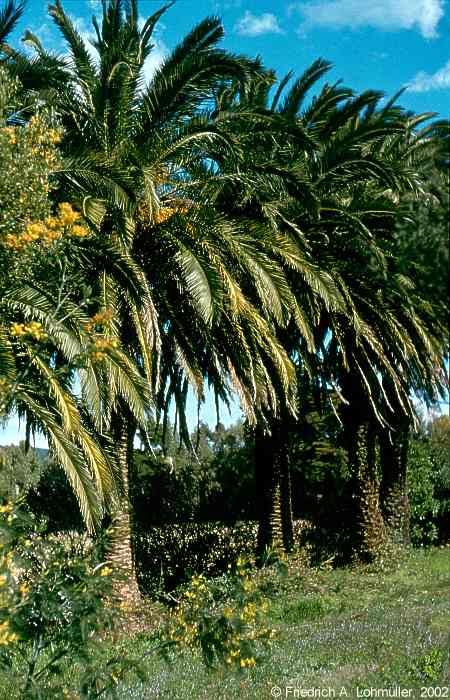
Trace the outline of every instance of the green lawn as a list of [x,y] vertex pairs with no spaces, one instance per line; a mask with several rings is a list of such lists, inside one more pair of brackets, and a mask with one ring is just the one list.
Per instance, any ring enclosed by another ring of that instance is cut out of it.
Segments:
[[[235,675],[222,669],[207,671],[197,653],[179,653],[171,666],[153,653],[145,658],[146,681],[130,679],[117,688],[119,700],[156,698],[222,700],[281,697],[378,697],[364,689],[402,689],[406,694],[391,697],[449,697],[450,671],[450,548],[412,551],[388,571],[380,573],[359,569],[320,570],[294,567],[288,577],[267,570],[257,575],[261,585],[270,593],[269,620],[278,633],[265,660],[256,667]],[[151,647],[151,632],[133,635],[125,633],[117,641],[98,643],[98,664],[103,664],[112,651],[142,657]],[[67,670],[68,686],[75,671],[73,667]],[[9,688],[8,697],[13,698],[15,693]]]
[[[314,571],[281,580],[278,596],[272,599],[269,616],[279,635],[264,663],[239,675],[233,675],[221,670],[206,672],[198,656],[182,653],[172,667],[155,658],[148,662],[149,681],[121,689],[122,698],[168,698],[172,699],[205,698],[219,700],[272,697],[271,690],[275,685],[281,689],[281,697],[304,697],[314,689],[317,697],[333,696],[331,689],[340,697],[364,697],[364,690],[371,687],[379,689],[397,687],[411,691],[406,697],[449,697],[450,669],[449,659],[450,609],[450,548],[413,551],[394,571],[376,574],[369,571],[343,569],[331,571]],[[135,651],[146,648],[145,635],[122,643]],[[327,689],[319,695],[319,689]]]

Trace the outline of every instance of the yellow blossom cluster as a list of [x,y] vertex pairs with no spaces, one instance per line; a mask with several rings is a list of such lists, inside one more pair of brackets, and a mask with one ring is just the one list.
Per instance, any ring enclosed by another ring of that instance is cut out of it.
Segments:
[[10,631],[10,625],[8,619],[0,624],[0,646],[6,646],[12,644],[18,640],[18,635]]
[[52,128],[47,131],[46,137],[47,135],[47,141],[55,145],[60,143],[62,139],[61,133],[57,130]]
[[10,144],[14,144],[13,145],[17,143],[17,136],[16,129],[11,126],[7,126],[2,129],[3,134],[5,134],[9,140]]
[[220,658],[228,665],[240,669],[253,668],[257,663],[255,655],[257,645],[267,642],[275,637],[275,632],[264,624],[261,614],[267,612],[268,604],[262,598],[248,569],[248,562],[239,559],[234,572],[233,585],[234,589],[233,600],[223,607],[218,603],[210,582],[203,576],[194,576],[189,587],[184,593],[179,603],[172,613],[166,634],[168,642],[192,647],[197,646],[203,647],[214,639],[214,647]]
[[92,316],[87,324],[85,324],[85,330],[88,332],[92,332],[95,328],[99,326],[101,327],[110,321],[113,317],[113,313],[112,309],[105,309],[98,312]]
[[39,341],[47,339],[47,333],[43,329],[42,323],[36,321],[32,321],[26,324],[24,323],[12,323],[10,329],[11,335],[18,338],[27,337]]
[[51,244],[65,235],[77,238],[84,238],[90,233],[87,227],[76,222],[82,217],[78,214],[69,203],[65,202],[58,205],[58,216],[51,216],[46,218],[44,222],[31,222],[26,225],[22,233],[18,235],[10,234],[6,235],[4,241],[7,246],[15,250],[21,250],[32,243],[39,242],[47,244]]
[[184,214],[188,212],[188,208],[183,206],[177,207],[162,207],[158,210],[154,216],[154,223],[159,224],[163,223],[171,218],[174,214]]
[[243,658],[240,660],[240,664],[241,668],[247,668],[256,666],[256,661],[254,657],[249,657],[251,658]]
[[59,204],[58,211],[59,219],[61,226],[71,226],[80,218],[80,214],[74,210],[71,204],[66,202],[64,202]]
[[44,144],[48,143],[57,144],[61,142],[62,134],[61,129],[51,128],[42,129],[43,124],[42,119],[37,115],[33,115],[28,123],[28,131],[33,131],[33,143]]
[[118,347],[118,340],[114,338],[98,337],[93,342],[91,350],[90,355],[93,361],[101,361],[105,359],[107,354],[108,350]]
[[176,212],[175,208],[166,207],[158,209],[154,216],[154,223],[159,224],[163,223],[172,217]]

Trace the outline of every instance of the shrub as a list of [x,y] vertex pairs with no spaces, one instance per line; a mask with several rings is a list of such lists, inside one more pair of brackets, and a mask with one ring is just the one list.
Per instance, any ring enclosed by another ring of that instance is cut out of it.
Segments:
[[251,555],[255,549],[257,525],[252,522],[243,522],[231,527],[216,522],[202,523],[190,522],[156,527],[137,537],[137,552],[139,576],[140,582],[146,592],[151,594],[174,589],[181,584],[187,582],[192,575],[202,573],[213,577],[227,570],[228,565],[235,563],[239,556]]
[[[5,674],[10,674],[11,688],[19,683],[19,696],[25,698],[57,698],[66,697],[92,699],[98,697],[108,688],[113,689],[120,676],[133,667],[129,658],[106,658],[102,669],[93,663],[95,643],[113,624],[114,608],[105,602],[111,599],[110,569],[104,562],[98,561],[95,547],[79,536],[71,538],[56,536],[43,537],[34,517],[20,507],[7,504],[0,507],[0,664]],[[63,669],[68,659],[78,672],[69,680],[65,679]]]
[[[193,522],[168,525],[153,528],[148,532],[137,535],[137,555],[139,580],[145,592],[152,595],[173,590],[180,585],[187,582],[193,574],[204,574],[210,577],[219,575],[228,570],[228,566],[234,566],[239,557],[252,557],[256,546],[257,522],[248,521],[229,526],[219,522],[197,523]],[[309,522],[300,520],[294,522],[294,536],[297,543],[301,542],[302,535],[310,526]]]
[[414,440],[410,446],[408,458],[408,486],[411,508],[411,539],[414,545],[430,545],[438,539],[438,530],[436,524],[436,517],[439,511],[439,503],[435,496],[437,474],[428,443],[424,441]]
[[23,446],[10,446],[0,448],[0,498],[6,501],[11,501],[26,496],[31,489],[38,483],[43,469],[43,465],[38,459],[35,450],[24,451]]
[[205,664],[211,668],[217,663],[222,664],[233,670],[241,670],[255,666],[262,655],[263,649],[275,635],[275,631],[266,626],[265,615],[269,606],[257,586],[251,574],[252,561],[239,558],[234,567],[229,566],[229,574],[215,580],[208,580],[202,575],[193,577],[189,585],[184,591],[170,615],[169,620],[161,634],[161,650],[168,659],[168,651],[178,648],[199,648]]
[[80,532],[84,530],[84,525],[77,500],[66,474],[61,467],[51,460],[46,460],[42,467],[39,479],[28,492],[26,500],[27,504],[36,517],[46,521],[46,528],[47,532],[71,531],[76,530]]

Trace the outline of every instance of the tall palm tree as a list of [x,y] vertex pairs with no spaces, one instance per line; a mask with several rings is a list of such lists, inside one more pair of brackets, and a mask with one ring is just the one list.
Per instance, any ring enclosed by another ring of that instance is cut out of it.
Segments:
[[[0,129],[4,170],[9,181],[2,183],[2,198],[5,193],[0,221],[0,364],[2,396],[2,418],[15,411],[26,419],[28,436],[31,428],[41,430],[49,439],[50,447],[66,472],[78,498],[83,516],[90,530],[99,523],[106,506],[114,497],[115,461],[110,452],[108,443],[87,417],[73,389],[73,376],[81,367],[92,372],[95,354],[92,334],[86,330],[90,320],[81,290],[83,257],[89,258],[89,268],[106,269],[115,280],[126,275],[130,286],[137,281],[118,253],[108,246],[102,252],[90,238],[83,240],[71,237],[69,232],[88,233],[79,220],[77,228],[69,229],[59,216],[52,216],[52,205],[48,195],[51,177],[58,166],[51,126],[43,114],[28,125],[9,125],[10,117],[21,109],[20,86],[8,78],[2,67],[0,71],[2,88],[0,95]],[[107,344],[104,355],[120,367],[121,380],[143,393],[142,382],[120,349]],[[62,211],[70,210],[72,217],[79,217],[66,203]],[[28,187],[24,190],[20,179],[25,177]],[[51,222],[60,228],[50,228]]]
[[[95,63],[59,2],[49,10],[68,44],[71,56],[64,80],[54,89],[53,104],[65,132],[61,146],[67,166],[59,175],[59,197],[78,202],[98,241],[106,241],[117,249],[139,278],[141,289],[139,304],[129,293],[122,293],[107,272],[93,282],[103,307],[115,309],[110,324],[152,388],[159,408],[164,408],[173,395],[183,417],[188,382],[195,388],[201,401],[204,381],[212,382],[218,394],[226,398],[231,384],[238,392],[250,418],[255,416],[255,406],[278,406],[283,396],[289,404],[294,376],[291,362],[273,332],[274,319],[284,320],[287,290],[280,265],[267,251],[268,230],[246,230],[246,221],[237,222],[216,208],[209,195],[212,188],[222,188],[221,173],[213,171],[219,154],[237,147],[225,138],[203,108],[223,81],[245,81],[259,65],[216,48],[224,30],[215,18],[203,20],[178,46],[145,86],[143,75],[144,62],[151,49],[151,33],[168,4],[149,18],[139,30],[136,2],[112,1],[104,5],[101,27],[94,21],[98,59]],[[97,374],[83,376],[82,390],[100,431],[112,434],[117,444],[122,480],[122,502],[112,515],[116,535],[111,557],[129,577],[129,594],[134,594],[128,478],[134,435],[139,419],[132,405],[124,406],[120,380],[113,374],[113,395],[105,415]],[[27,38],[47,66],[43,48],[28,32]],[[296,258],[289,243],[284,254]],[[15,64],[22,70],[22,58]]]
[[[405,215],[396,228],[396,262],[399,273],[415,280],[415,296],[410,300],[413,307],[419,310],[434,335],[441,331],[442,356],[448,355],[448,312],[446,300],[448,296],[448,254],[447,227],[448,195],[447,188],[448,166],[446,159],[448,136],[448,126],[444,124],[433,125],[427,131],[429,136],[432,131],[436,137],[428,163],[422,163],[428,173],[427,194],[418,200],[407,197],[403,204]],[[390,410],[386,411],[387,427],[379,430],[381,480],[380,501],[388,530],[397,541],[409,542],[409,520],[410,512],[407,485],[407,469],[409,437],[413,423],[400,408],[391,383],[385,379],[385,394],[389,398]],[[425,383],[420,390],[416,388],[417,397],[430,407],[438,397]]]
[[[359,535],[358,549],[362,555],[370,558],[385,535],[383,514],[392,525],[394,479],[398,510],[396,518],[406,524],[406,503],[404,462],[407,446],[405,429],[414,419],[413,395],[425,395],[431,402],[437,399],[445,384],[445,322],[422,295],[420,288],[405,272],[395,234],[396,224],[403,212],[397,205],[389,215],[389,202],[385,201],[385,219],[372,222],[370,229],[377,240],[382,266],[375,267],[372,257],[344,248],[341,260],[341,274],[349,281],[361,331],[359,336],[346,324],[328,345],[329,360],[340,362],[341,370],[334,365],[334,377],[339,376],[344,396],[349,402],[343,412],[348,429],[350,460],[353,466]],[[404,114],[404,134],[386,141],[384,148],[386,157],[397,164],[402,164],[410,181],[409,192],[401,181],[396,196],[400,198],[427,194],[429,165],[440,146],[441,136],[449,128],[444,124],[434,124],[419,131],[415,127],[430,116],[425,114],[414,117]],[[381,504],[379,490],[380,475],[375,458],[375,443],[378,433],[381,439],[381,467],[384,478]],[[395,190],[386,192],[390,200]]]
[[[356,418],[364,415],[358,408],[371,409],[364,420],[369,430],[371,410],[379,417],[374,400],[380,372],[387,373],[400,396],[403,409],[412,414],[403,375],[409,362],[414,365],[422,381],[436,388],[436,363],[440,363],[435,341],[429,349],[430,328],[426,329],[417,306],[414,317],[407,302],[409,283],[396,274],[388,285],[387,262],[397,208],[396,201],[405,191],[420,192],[426,179],[422,162],[430,142],[413,130],[426,116],[413,119],[392,102],[379,108],[380,93],[367,92],[353,98],[351,91],[338,85],[325,86],[309,107],[301,109],[307,90],[330,66],[319,59],[296,82],[282,103],[281,98],[291,74],[281,81],[269,109],[268,90],[273,78],[255,79],[245,95],[225,89],[220,96],[219,107],[226,113],[232,112],[235,122],[248,118],[249,102],[276,130],[273,110],[279,125],[283,125],[282,139],[274,133],[269,134],[270,147],[265,148],[255,128],[249,136],[253,149],[248,148],[260,185],[245,197],[236,185],[229,199],[239,207],[241,201],[259,215],[282,216],[283,225],[308,254],[335,294],[326,296],[320,293],[308,301],[307,287],[310,281],[298,268],[288,277],[302,311],[303,327],[296,330],[295,323],[279,334],[291,355],[307,368],[322,368],[325,383],[336,379],[339,372],[316,361],[315,347],[323,359],[338,356],[347,373],[351,355],[357,351],[347,387],[360,384],[360,398],[353,401],[354,411],[350,421],[353,432],[351,445],[366,436],[366,429],[358,431]],[[282,483],[289,484],[288,478],[281,479],[280,463],[288,471],[286,460],[279,461],[270,447],[271,438],[267,436],[265,448],[258,449],[259,455],[269,455],[262,482],[272,492],[262,499],[264,505],[260,541],[273,545],[276,530],[270,523],[281,523]],[[377,528],[382,523],[371,461],[372,436],[365,449],[353,450],[355,474],[366,472],[358,480],[361,505],[364,500],[364,489],[370,486],[377,515]],[[282,203],[274,201],[273,174],[284,189]],[[394,312],[400,298],[404,300],[402,317],[398,322]],[[407,347],[407,362],[395,349]],[[364,454],[363,465],[356,462],[357,453]],[[387,327],[390,331],[389,343],[383,341]],[[262,178],[272,174],[269,188]],[[285,454],[287,450],[279,446],[275,453]],[[286,487],[286,502],[289,513],[289,491]],[[259,431],[259,440],[264,439],[264,431]],[[289,524],[284,541],[289,541]],[[361,522],[362,532],[369,531]],[[279,429],[273,424],[273,434]]]

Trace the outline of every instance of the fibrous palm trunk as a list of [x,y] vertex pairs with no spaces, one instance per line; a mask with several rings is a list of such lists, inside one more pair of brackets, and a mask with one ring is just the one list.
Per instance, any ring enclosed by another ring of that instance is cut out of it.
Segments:
[[394,431],[383,430],[380,434],[380,461],[382,474],[381,491],[381,508],[388,532],[392,539],[397,543],[410,544],[410,507],[407,489],[407,459],[409,443],[409,425],[407,420],[397,419]]
[[259,522],[257,544],[258,559],[262,559],[267,551],[290,552],[294,543],[290,468],[288,450],[288,428],[282,420],[273,420],[271,424],[271,433],[265,433],[259,426],[255,432],[255,458],[256,480],[259,499]]
[[109,553],[108,557],[113,569],[115,593],[121,602],[131,604],[138,602],[140,598],[140,594],[137,579],[133,543],[133,526],[132,509],[130,499],[129,480],[133,454],[133,445],[136,426],[135,422],[127,410],[121,410],[114,414],[112,424],[113,434],[117,452],[117,459],[120,471],[121,489],[119,495],[111,513],[111,530]]
[[346,396],[351,400],[344,412],[345,428],[350,472],[352,476],[353,486],[355,529],[353,543],[355,554],[364,561],[371,561],[376,558],[386,538],[385,528],[381,510],[379,492],[380,488],[376,456],[376,433],[372,418],[367,411],[367,400],[357,391],[347,391]]

